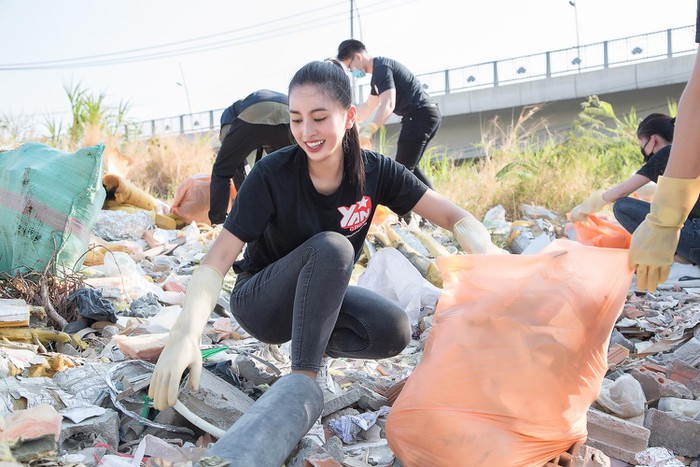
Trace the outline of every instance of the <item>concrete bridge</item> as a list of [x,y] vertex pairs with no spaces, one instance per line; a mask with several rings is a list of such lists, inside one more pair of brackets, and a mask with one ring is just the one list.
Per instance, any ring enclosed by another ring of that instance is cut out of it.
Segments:
[[[556,133],[568,130],[581,108],[581,103],[593,94],[611,104],[619,117],[634,108],[640,118],[651,112],[668,112],[668,103],[678,101],[692,70],[696,51],[694,26],[672,29],[509,59],[483,63],[418,75],[422,84],[438,103],[443,115],[443,122],[430,147],[443,147],[451,157],[460,159],[479,156],[478,145],[487,126],[496,116],[505,127],[517,120],[524,108],[535,105],[541,106],[534,118],[544,119],[550,132]],[[218,129],[220,115],[224,108],[190,115],[184,115],[139,123],[142,136],[196,133]],[[385,125],[388,144],[387,155],[394,156],[396,137],[400,129],[399,118],[392,116]],[[366,83],[357,86],[357,102],[362,102],[368,91]]]
[[[693,41],[693,28],[689,27],[628,38],[499,62],[492,62],[491,79],[507,66],[526,76],[501,81],[497,79],[479,88],[453,90],[445,86],[432,94],[443,114],[443,122],[431,145],[444,147],[452,158],[478,157],[479,151],[474,145],[480,143],[488,124],[496,117],[505,128],[516,121],[527,106],[540,106],[534,118],[544,118],[551,133],[560,133],[570,128],[584,101],[590,96],[595,95],[612,105],[618,117],[628,113],[633,107],[640,118],[652,112],[669,113],[668,102],[678,102],[692,69],[697,45]],[[388,139],[395,141],[400,129],[399,118],[392,116],[385,126]],[[429,82],[428,90],[433,89],[436,75],[420,76],[422,82]],[[558,62],[564,67],[556,71],[551,64],[558,54],[567,58]],[[627,56],[623,53],[614,61],[610,51],[614,47],[628,52]],[[443,72],[448,83],[454,83],[449,70]],[[467,81],[476,75],[460,70],[461,74],[468,75]],[[483,64],[470,67],[474,69],[489,68]],[[619,41],[629,47],[621,49]],[[476,83],[478,79],[471,79],[469,84]]]

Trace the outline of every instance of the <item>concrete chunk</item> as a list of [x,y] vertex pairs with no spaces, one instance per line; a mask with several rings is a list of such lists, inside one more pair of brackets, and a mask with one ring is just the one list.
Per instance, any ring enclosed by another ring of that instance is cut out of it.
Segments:
[[601,451],[590,446],[584,445],[580,447],[580,448],[572,463],[571,467],[611,467],[611,459]]
[[664,447],[670,450],[675,454],[684,456],[695,457],[700,456],[700,422],[692,419],[683,415],[669,412],[663,412],[652,408],[648,412],[645,419],[645,427],[649,429],[651,433],[649,441],[649,446],[655,446]]
[[226,431],[255,403],[248,395],[207,370],[203,369],[201,374],[199,391],[194,392],[190,389],[188,384],[184,384],[184,388],[180,393],[178,399],[193,413],[215,426]]
[[636,453],[648,447],[650,433],[648,429],[594,409],[589,409],[587,413],[587,420],[588,438],[586,445],[594,447],[610,457],[632,463]]
[[379,410],[383,406],[388,406],[390,405],[387,398],[383,396],[364,386],[360,385],[359,389],[362,395],[358,402],[358,404],[362,409],[375,411]]
[[69,444],[81,444],[85,447],[90,447],[99,442],[106,444],[117,449],[120,441],[119,432],[119,416],[114,410],[108,409],[100,416],[88,418],[78,423],[74,423],[66,418],[64,418],[61,424],[61,430],[59,440],[59,445],[64,449],[70,449],[74,448]]
[[325,417],[333,413],[343,409],[359,401],[362,396],[361,390],[354,388],[349,390],[324,400],[324,408],[322,413],[322,417]]
[[673,356],[678,359],[691,366],[697,366],[700,362],[700,340],[696,337],[694,337],[673,352]]
[[341,461],[345,458],[340,439],[336,437],[333,437],[321,446],[319,446],[312,441],[303,438],[297,447],[297,450],[290,456],[285,464],[285,467],[305,467],[312,466],[335,467],[342,467]]

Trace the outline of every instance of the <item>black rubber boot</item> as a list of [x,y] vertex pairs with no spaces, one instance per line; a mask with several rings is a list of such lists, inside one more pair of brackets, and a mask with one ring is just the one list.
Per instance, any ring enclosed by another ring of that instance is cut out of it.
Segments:
[[200,465],[207,465],[217,458],[222,461],[228,461],[229,465],[239,467],[280,467],[300,440],[311,428],[322,413],[324,402],[322,391],[315,381],[300,373],[292,373],[277,380],[255,403],[241,418],[237,420],[217,442],[208,450],[200,461]]

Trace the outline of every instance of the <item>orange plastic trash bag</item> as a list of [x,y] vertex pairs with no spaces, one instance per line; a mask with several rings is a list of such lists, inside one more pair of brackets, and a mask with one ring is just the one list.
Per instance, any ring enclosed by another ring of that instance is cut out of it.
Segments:
[[631,240],[631,235],[624,227],[602,219],[594,215],[589,215],[587,221],[579,222],[573,222],[573,227],[577,241],[583,244],[600,247],[629,249]]
[[607,367],[607,346],[614,324],[622,309],[632,277],[625,250],[589,247],[570,240],[558,239],[537,255],[463,255],[437,258],[444,285],[422,359],[404,386],[388,417],[386,429],[389,446],[405,466],[540,467],[586,437],[586,411],[598,395]]
[[392,213],[392,212],[389,208],[385,206],[380,204],[381,205],[377,205],[371,224],[377,226],[383,224],[388,218]]
[[[210,206],[210,186],[211,176],[208,174],[198,174],[186,178],[182,184],[177,188],[173,202],[170,209],[174,213],[185,220],[188,224],[194,221],[199,223],[210,224],[208,214]],[[230,211],[231,205],[236,193],[235,186],[231,184],[230,198],[227,211]]]

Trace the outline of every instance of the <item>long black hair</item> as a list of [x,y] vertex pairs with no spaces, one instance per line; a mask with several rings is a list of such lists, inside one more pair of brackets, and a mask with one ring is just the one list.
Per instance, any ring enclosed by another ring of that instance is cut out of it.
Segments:
[[[349,109],[352,104],[352,89],[350,81],[341,63],[334,59],[329,59],[324,61],[314,61],[307,64],[297,71],[289,84],[288,92],[289,96],[295,87],[312,84],[319,87],[328,98],[338,103],[344,109]],[[365,174],[364,159],[360,144],[357,125],[353,124],[351,128],[347,129],[342,141],[344,157],[344,169],[351,182],[359,187],[361,194],[364,190]]]
[[671,143],[673,141],[675,126],[675,117],[660,113],[653,113],[645,117],[639,125],[637,129],[637,137],[641,139],[644,138],[649,138],[653,135],[659,135],[667,141]]

